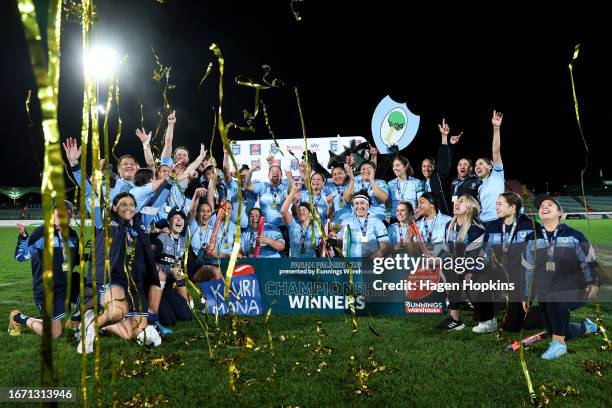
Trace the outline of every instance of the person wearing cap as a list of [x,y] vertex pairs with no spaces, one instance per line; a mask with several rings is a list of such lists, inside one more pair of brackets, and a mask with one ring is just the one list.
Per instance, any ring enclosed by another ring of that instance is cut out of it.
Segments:
[[259,229],[259,225],[262,215],[260,208],[255,207],[250,210],[248,216],[249,226],[241,232],[241,254],[245,257],[254,257],[254,251],[257,245],[260,244],[259,258],[281,258],[281,252],[285,249],[285,240],[279,229],[275,226],[267,223],[267,219],[261,236],[258,235]]
[[496,206],[497,197],[505,191],[505,185],[504,172],[501,154],[501,145],[500,132],[503,116],[501,112],[494,111],[491,121],[493,126],[492,159],[486,158],[481,158],[476,161],[475,168],[475,172],[482,182],[478,189],[478,199],[480,203],[481,209],[480,219],[484,226],[497,219]]
[[189,321],[192,317],[185,285],[185,277],[183,273],[183,261],[187,248],[187,239],[185,232],[186,216],[181,210],[173,209],[168,216],[169,232],[161,234],[151,241],[155,247],[156,259],[159,271],[160,286],[152,285],[149,290],[149,324],[153,325],[161,335],[171,334],[172,330],[165,326],[175,326],[176,321]]
[[[478,274],[477,265],[477,259],[481,254],[485,228],[477,222],[480,211],[480,207],[477,200],[469,195],[464,195],[457,200],[454,205],[454,215],[451,221],[447,223],[444,242],[439,258],[443,260],[442,265],[451,264],[450,259],[454,268],[444,268],[443,271],[446,282],[461,285],[464,280],[469,282],[473,275]],[[465,326],[460,317],[460,307],[463,302],[462,290],[447,290],[448,306],[449,312],[445,320],[436,327],[441,330],[448,331],[462,330]],[[457,267],[460,259],[462,267]],[[477,313],[478,313],[477,305],[474,305]]]
[[[582,233],[561,222],[563,211],[561,205],[553,196],[541,195],[535,199],[535,206],[538,210],[542,225],[540,229],[528,235],[523,261],[525,269],[525,299],[523,303],[526,313],[529,306],[528,301],[536,297],[545,322],[552,337],[549,347],[542,355],[543,359],[552,360],[560,357],[567,353],[566,341],[597,332],[597,325],[587,318],[580,324],[570,322],[570,312],[584,305],[587,300],[594,299],[597,295],[597,267],[594,248]],[[533,288],[531,294],[529,288]]]
[[[43,322],[42,317],[44,313],[45,301],[45,290],[43,284],[43,257],[45,242],[44,234],[45,226],[39,226],[29,235],[22,224],[17,224],[19,232],[15,256],[16,260],[20,262],[31,260],[33,287],[35,304],[40,312],[42,318],[34,318],[22,313],[18,310],[14,310],[10,313],[8,333],[12,336],[19,336],[23,327],[29,328],[39,335],[43,335]],[[51,338],[58,338],[62,332],[61,319],[66,316],[65,306],[68,280],[72,278],[72,268],[79,263],[79,240],[76,231],[67,225],[68,233],[67,246],[62,237],[60,229],[60,213],[57,207],[54,211],[53,256],[53,275],[52,279],[53,301],[53,308],[50,312],[51,318]],[[67,222],[69,226],[73,211],[73,204],[65,200]]]
[[[376,216],[370,212],[370,198],[365,190],[360,190],[352,197],[353,211],[353,216],[344,220],[342,225],[350,231],[350,234],[343,234],[344,237],[349,237],[351,242],[343,243],[348,249],[348,257],[354,258],[365,257],[375,258],[385,256],[391,249],[388,232],[383,222]],[[331,234],[333,239],[336,234]]]
[[[289,252],[290,257],[304,258],[305,257],[313,258],[317,256],[316,249],[320,242],[320,232],[316,225],[311,218],[311,212],[310,203],[301,200],[303,196],[299,190],[294,190],[286,200],[281,208],[281,214],[286,225],[288,226],[290,247]],[[292,215],[290,208],[292,204],[295,209],[296,217]],[[297,201],[297,205],[293,205]]]
[[418,219],[417,226],[421,236],[426,245],[430,248],[433,255],[435,256],[440,253],[445,237],[446,227],[452,218],[440,212],[439,207],[439,202],[436,196],[430,192],[424,192],[418,199],[418,206],[414,216]]
[[[539,229],[540,225],[522,212],[523,201],[520,195],[512,192],[504,192],[497,197],[496,210],[498,219],[488,225],[485,234],[485,250],[487,258],[487,273],[491,276],[514,284],[515,289],[509,292],[509,299],[506,309],[506,314],[502,320],[504,324],[503,329],[514,332],[520,331],[521,327],[529,328],[521,302],[525,287],[524,278],[524,272],[521,262],[523,252],[525,248],[525,239],[532,232]],[[478,325],[471,330],[477,333],[491,332],[497,329],[497,322],[494,315],[494,306],[493,299],[489,302],[481,302],[483,314]]]
[[389,188],[386,182],[375,178],[375,164],[369,161],[364,161],[359,168],[361,178],[357,179],[354,175],[352,168],[347,165],[346,170],[349,180],[349,182],[343,196],[346,202],[353,202],[354,191],[365,191],[368,197],[368,212],[373,216],[377,218],[381,221],[385,221],[386,217],[386,209],[385,204],[389,198]]
[[345,217],[350,217],[352,213],[351,203],[344,200],[343,196],[349,181],[345,168],[343,164],[335,163],[332,168],[331,178],[327,180],[322,191],[328,198],[332,196],[333,202],[333,222],[340,225]]

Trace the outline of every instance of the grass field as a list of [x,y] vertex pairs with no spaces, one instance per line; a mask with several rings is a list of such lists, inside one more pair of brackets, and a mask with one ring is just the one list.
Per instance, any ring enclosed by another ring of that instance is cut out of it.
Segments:
[[[254,348],[237,361],[238,377],[236,381],[238,396],[233,398],[228,385],[228,364],[211,362],[206,340],[193,338],[202,335],[203,331],[196,322],[178,324],[174,334],[165,338],[161,347],[150,352],[147,358],[177,355],[184,364],[165,369],[149,366],[149,375],[127,378],[112,375],[121,360],[130,363],[143,358],[144,348],[116,338],[101,337],[101,402],[105,406],[128,400],[137,393],[148,396],[163,395],[169,406],[293,406],[308,407],[362,405],[381,406],[428,406],[511,407],[528,405],[527,390],[517,354],[504,351],[505,343],[496,343],[495,334],[477,335],[471,332],[472,316],[463,314],[468,327],[460,332],[442,333],[435,330],[439,317],[410,317],[406,318],[358,317],[358,332],[352,337],[350,316],[320,317],[322,331],[316,329],[317,315],[291,316],[272,314],[267,327],[264,318],[240,319],[238,329],[254,340]],[[0,365],[0,387],[38,385],[40,375],[40,338],[28,331],[18,338],[6,335],[6,316],[14,308],[36,315],[32,297],[30,263],[17,263],[13,257],[17,229],[0,228],[0,315],[5,319],[0,337],[2,361]],[[598,335],[569,343],[570,354],[557,361],[547,362],[539,358],[548,341],[538,343],[525,353],[533,385],[548,384],[558,388],[570,385],[580,391],[579,396],[553,397],[550,406],[569,407],[609,407],[612,403],[612,353],[597,350],[602,343]],[[54,343],[56,358],[65,357],[62,381],[63,386],[80,387],[80,356],[75,353],[75,340],[65,338]],[[611,245],[612,220],[591,221],[591,231],[586,231],[586,222],[572,221],[568,223],[581,229],[598,245]],[[214,361],[238,355],[244,349],[231,341],[221,343],[212,319],[208,322],[211,327]],[[371,396],[354,393],[356,366],[372,371],[373,361],[385,369],[369,375],[365,383],[373,391]],[[610,367],[601,378],[587,372],[579,364],[584,360],[606,361]],[[94,357],[89,356],[87,365],[90,403],[95,400],[93,373]],[[573,313],[574,322],[587,317],[594,319],[594,307],[587,306]],[[603,304],[604,325],[612,331],[611,304]],[[273,354],[268,350],[268,330],[272,334]],[[373,348],[372,361],[368,361],[368,349]],[[508,339],[516,339],[519,335],[506,333]]]

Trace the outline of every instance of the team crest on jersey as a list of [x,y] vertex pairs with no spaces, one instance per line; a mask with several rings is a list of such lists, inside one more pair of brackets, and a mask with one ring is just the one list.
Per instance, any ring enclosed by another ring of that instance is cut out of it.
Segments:
[[405,103],[399,103],[393,100],[390,96],[386,96],[380,102],[376,108],[372,117],[371,128],[375,143],[380,153],[385,154],[389,154],[389,148],[393,146],[397,146],[399,150],[406,148],[412,141],[416,135],[421,118],[410,111]]

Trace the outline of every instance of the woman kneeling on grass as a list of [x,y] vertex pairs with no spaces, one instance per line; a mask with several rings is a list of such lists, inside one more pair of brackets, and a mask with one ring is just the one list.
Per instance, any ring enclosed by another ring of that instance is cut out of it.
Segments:
[[[543,227],[526,237],[527,244],[523,261],[526,275],[526,288],[532,286],[545,322],[552,337],[548,350],[541,355],[543,359],[550,360],[558,358],[567,353],[565,341],[597,332],[597,325],[587,318],[580,324],[570,322],[570,312],[584,305],[588,299],[592,299],[597,296],[595,255],[593,247],[582,233],[565,224],[561,224],[562,208],[556,199],[546,194],[536,197],[535,207],[539,209],[539,214]],[[526,312],[529,308],[526,300],[523,304]],[[530,296],[527,288],[525,295]]]
[[100,314],[96,317],[93,310],[88,310],[85,314],[85,323],[86,331],[84,339],[77,345],[77,352],[81,354],[84,343],[86,353],[92,352],[95,335],[94,319],[99,327],[128,340],[137,339],[138,343],[161,345],[161,339],[154,327],[148,325],[148,306],[145,288],[151,285],[160,286],[159,280],[150,240],[145,227],[140,220],[140,214],[135,212],[136,200],[130,193],[124,192],[115,196],[110,214],[111,221],[110,276],[104,277],[105,243],[102,227],[102,218],[97,210],[94,218],[96,227],[96,281],[99,303],[103,308]]
[[[72,268],[79,262],[78,249],[78,237],[75,231],[69,227],[69,233],[68,244],[70,248],[70,259],[68,259],[59,227],[59,212],[55,209],[54,214],[53,275],[53,310],[51,314],[51,337],[56,338],[62,334],[61,319],[66,315],[65,307],[67,284],[67,279],[71,279]],[[15,255],[19,263],[31,259],[35,303],[42,315],[45,302],[45,291],[43,285],[44,226],[37,227],[29,236],[23,225],[18,224],[19,234]],[[43,333],[43,321],[26,315],[17,310],[10,312],[8,332],[9,336],[20,336],[22,327],[28,327],[41,337]],[[68,215],[68,224],[72,215],[73,205],[67,200],[65,204]]]

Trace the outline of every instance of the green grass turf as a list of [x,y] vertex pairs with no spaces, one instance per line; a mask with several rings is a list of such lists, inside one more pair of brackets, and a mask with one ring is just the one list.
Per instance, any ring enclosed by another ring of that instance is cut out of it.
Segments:
[[[322,339],[324,345],[331,348],[330,354],[314,353],[319,337],[314,329],[318,315],[298,316],[272,315],[268,326],[273,338],[274,358],[265,346],[269,343],[264,318],[239,319],[246,323],[238,325],[255,341],[255,349],[236,362],[240,375],[236,380],[239,397],[234,399],[229,391],[227,365],[211,363],[206,341],[184,342],[203,333],[196,322],[179,323],[174,334],[167,337],[161,347],[150,352],[149,356],[179,355],[184,364],[165,370],[153,366],[147,376],[134,378],[116,377],[113,387],[111,373],[120,360],[133,361],[144,353],[143,348],[116,338],[101,337],[101,360],[102,404],[109,407],[113,400],[125,401],[137,393],[149,396],[163,394],[172,406],[293,406],[310,407],[367,404],[373,406],[454,406],[511,407],[527,405],[527,390],[517,354],[504,351],[504,343],[497,344],[494,334],[476,335],[469,330],[473,323],[470,314],[465,312],[464,319],[468,327],[461,332],[441,333],[433,328],[441,318],[415,316],[406,318],[358,317],[358,332],[352,337],[350,316],[322,317],[322,327],[328,335]],[[13,257],[17,229],[0,227],[0,315],[5,318],[0,336],[2,363],[0,367],[0,386],[34,386],[40,383],[40,338],[26,329],[21,337],[9,337],[6,332],[6,315],[15,308],[37,315],[32,299],[30,263],[17,263]],[[597,351],[602,341],[597,335],[569,343],[570,354],[557,361],[547,362],[539,358],[549,341],[540,342],[525,353],[533,385],[547,384],[559,387],[570,385],[580,391],[580,396],[555,397],[550,405],[561,407],[609,407],[612,403],[612,352]],[[79,388],[80,384],[80,356],[75,353],[75,340],[54,341],[55,358],[65,355],[62,385]],[[355,376],[351,368],[351,355],[355,354],[363,367],[368,368],[368,347],[373,347],[373,359],[386,368],[382,372],[371,374],[366,383],[373,391],[372,397],[354,393]],[[579,364],[584,360],[606,361],[610,367],[601,378],[585,372]],[[216,360],[240,353],[241,347],[226,345],[212,349]],[[93,389],[94,356],[88,356],[89,402],[96,399]],[[573,313],[574,322],[587,317],[594,319],[594,307],[587,306]],[[594,239],[605,239],[608,226],[599,221],[597,231],[585,232]],[[612,307],[603,303],[604,325],[612,330]],[[328,365],[319,372],[315,371],[323,361]],[[277,374],[268,382],[274,364]],[[516,339],[519,335],[508,333],[507,338]],[[381,336],[373,335],[370,326]],[[215,327],[211,318],[208,325]]]

